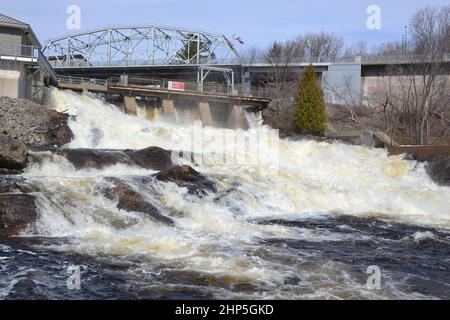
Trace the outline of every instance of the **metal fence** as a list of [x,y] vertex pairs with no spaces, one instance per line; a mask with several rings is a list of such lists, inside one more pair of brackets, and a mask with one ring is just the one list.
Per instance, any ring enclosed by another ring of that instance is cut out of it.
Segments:
[[18,58],[16,57],[23,58],[28,58],[33,59],[33,58],[37,59],[37,50],[39,50],[39,48],[35,46],[23,45],[10,45],[0,44],[0,55],[3,56],[11,57]]
[[58,76],[58,83],[63,83],[80,85],[84,84],[99,85],[107,87],[109,82],[108,79],[99,79],[82,77],[72,76]]
[[20,61],[20,59],[30,59],[30,62],[36,63],[41,67],[43,72],[50,78],[53,83],[57,83],[57,75],[45,56],[42,52],[39,47],[35,46],[27,45],[10,45],[0,44],[0,57],[4,59],[13,58]]

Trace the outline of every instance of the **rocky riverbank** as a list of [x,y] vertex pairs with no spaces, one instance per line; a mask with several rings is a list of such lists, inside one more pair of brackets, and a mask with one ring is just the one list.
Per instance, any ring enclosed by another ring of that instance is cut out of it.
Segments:
[[68,115],[57,112],[47,107],[25,99],[15,99],[7,97],[0,97],[0,135],[5,136],[11,139],[23,142],[28,147],[58,147],[70,142],[73,136],[72,132],[67,124],[68,120]]

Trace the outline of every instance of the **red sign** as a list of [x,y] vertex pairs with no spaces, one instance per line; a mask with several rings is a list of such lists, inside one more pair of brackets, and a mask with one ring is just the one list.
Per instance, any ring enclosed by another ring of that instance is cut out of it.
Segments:
[[185,89],[185,83],[183,82],[179,82],[169,81],[168,84],[168,88],[169,90],[184,91]]

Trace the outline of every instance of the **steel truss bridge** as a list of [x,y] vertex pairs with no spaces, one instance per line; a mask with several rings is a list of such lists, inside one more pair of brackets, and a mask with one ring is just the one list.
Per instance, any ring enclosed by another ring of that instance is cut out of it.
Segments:
[[[53,79],[58,76],[79,76],[94,79],[105,79],[127,75],[187,81],[196,81],[196,86],[201,92],[208,87],[207,78],[210,82],[225,83],[227,92],[232,96],[238,94],[235,84],[239,83],[242,90],[241,94],[251,95],[252,86],[264,83],[273,71],[274,65],[269,63],[262,56],[260,61],[246,61],[240,58],[230,40],[224,34],[154,25],[134,25],[136,26],[108,27],[67,35],[47,41],[43,51],[48,61],[40,57],[41,62],[52,74]],[[334,65],[346,64],[356,66],[358,82],[362,76],[386,74],[386,65],[409,65],[428,62],[421,57],[408,56],[388,57],[355,56],[353,57],[336,57],[332,59],[310,59],[299,57],[288,64],[291,80],[295,80],[307,65],[313,64],[320,73],[327,71]],[[450,57],[446,56],[442,60],[450,67]],[[342,77],[342,72],[338,72],[335,77]]]
[[54,68],[113,67],[122,67],[164,65],[223,65],[230,61],[238,61],[239,57],[232,43],[222,34],[194,30],[165,27],[157,25],[136,25],[138,26],[115,27],[108,27],[80,33],[68,35],[49,40],[43,50]]

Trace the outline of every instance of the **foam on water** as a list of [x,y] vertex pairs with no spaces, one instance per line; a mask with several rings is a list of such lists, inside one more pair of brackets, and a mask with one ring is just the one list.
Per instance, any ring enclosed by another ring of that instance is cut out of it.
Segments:
[[[425,224],[436,224],[449,227],[450,188],[437,186],[429,179],[422,165],[403,160],[399,157],[388,157],[385,150],[339,144],[319,143],[311,141],[300,141],[280,140],[279,170],[274,172],[259,166],[248,166],[231,163],[220,164],[208,163],[201,171],[225,176],[226,180],[239,183],[245,197],[254,204],[254,210],[245,212],[252,216],[283,215],[297,215],[310,212],[333,212],[360,215],[383,215]],[[114,107],[94,98],[69,92],[54,91],[54,100],[58,110],[66,110],[78,116],[69,123],[76,137],[68,147],[81,148],[123,149],[128,148],[138,149],[150,146],[158,146],[172,150],[186,150],[185,137],[190,135],[192,127],[159,121],[152,122],[123,114]],[[242,143],[238,138],[242,134],[242,130],[232,130],[207,127],[202,130],[205,147],[212,151],[223,152],[220,143],[214,143],[217,136],[228,135],[235,136],[235,143]],[[247,157],[255,156],[247,153]]]

